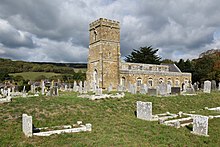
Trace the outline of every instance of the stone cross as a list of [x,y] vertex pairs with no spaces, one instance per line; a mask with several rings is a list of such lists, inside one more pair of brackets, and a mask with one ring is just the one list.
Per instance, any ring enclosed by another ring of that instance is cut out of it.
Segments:
[[206,93],[210,93],[211,91],[211,82],[209,81],[205,81],[204,83],[204,87],[203,92]]
[[193,129],[192,133],[197,135],[208,136],[208,118],[210,117],[198,115],[194,115],[193,118]]
[[28,116],[27,114],[22,114],[22,130],[25,135],[25,136],[30,137],[33,135],[33,131],[32,120],[32,116]]
[[137,101],[137,118],[145,120],[151,120],[152,118],[152,102],[147,102]]

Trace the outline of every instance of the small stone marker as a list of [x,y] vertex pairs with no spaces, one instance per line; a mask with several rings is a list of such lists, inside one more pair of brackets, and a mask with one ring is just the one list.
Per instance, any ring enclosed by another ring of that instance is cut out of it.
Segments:
[[178,94],[179,95],[181,90],[180,87],[171,87],[171,94],[174,95]]
[[196,115],[194,116],[193,117],[193,129],[192,133],[197,135],[208,136],[208,118],[210,117],[200,115]]
[[131,92],[132,94],[136,94],[137,92],[137,88],[135,84],[133,86],[131,83]]
[[108,88],[108,92],[111,92],[112,90],[112,84],[110,84],[110,86]]
[[152,102],[147,102],[137,101],[137,118],[145,120],[151,120],[152,118]]
[[213,80],[211,82],[211,90],[216,90],[217,89],[216,86],[216,82],[217,81]]
[[45,93],[44,94],[45,86],[43,79],[41,82],[41,94],[44,95]]
[[30,137],[32,137],[33,133],[32,118],[32,116],[28,116],[27,114],[22,114],[22,126],[23,134],[24,132],[25,136]]
[[95,95],[99,95],[98,96],[102,95],[102,88],[97,88],[96,91]]
[[149,89],[148,90],[148,95],[151,96],[157,96],[157,89],[151,89],[153,88]]
[[211,82],[209,81],[205,81],[204,83],[204,87],[203,92],[206,93],[210,93],[211,91]]

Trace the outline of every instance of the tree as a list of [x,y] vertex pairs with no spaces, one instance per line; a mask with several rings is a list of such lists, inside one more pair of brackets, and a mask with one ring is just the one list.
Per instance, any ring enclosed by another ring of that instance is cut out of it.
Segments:
[[151,47],[153,46],[147,46],[145,47],[140,47],[139,50],[134,49],[131,53],[130,55],[126,56],[126,57],[125,61],[127,62],[138,63],[153,64],[160,64],[161,57],[160,57],[157,55],[156,54],[159,49],[155,49]]

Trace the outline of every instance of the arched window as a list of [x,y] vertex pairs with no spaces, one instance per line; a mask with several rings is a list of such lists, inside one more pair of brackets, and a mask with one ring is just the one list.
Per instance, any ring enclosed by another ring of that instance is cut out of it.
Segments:
[[95,84],[98,84],[98,73],[96,69],[95,69],[93,73],[93,80]]
[[125,77],[122,77],[121,80],[121,85],[124,86],[125,86],[125,79],[126,81]]
[[160,78],[159,80],[159,84],[163,83],[164,82],[163,78]]
[[148,80],[148,84],[151,88],[153,85],[153,80],[154,79],[150,78]]
[[141,86],[142,82],[142,80],[139,76],[139,78],[137,78],[137,86]]
[[179,87],[180,86],[180,82],[178,78],[175,80],[175,87]]
[[168,77],[167,84],[172,85],[172,81],[170,77],[169,79]]

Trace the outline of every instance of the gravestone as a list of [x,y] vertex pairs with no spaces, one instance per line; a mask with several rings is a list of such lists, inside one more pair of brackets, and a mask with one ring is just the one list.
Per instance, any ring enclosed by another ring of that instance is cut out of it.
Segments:
[[99,96],[102,95],[102,88],[97,88],[96,91],[95,95]]
[[31,85],[31,93],[34,93],[34,85]]
[[171,87],[171,94],[174,95],[178,94],[179,95],[181,91],[180,87]]
[[137,92],[137,88],[135,84],[133,86],[131,83],[131,92],[132,94],[136,94]]
[[77,82],[75,80],[73,86],[73,91],[76,92],[77,92],[76,88],[77,86]]
[[78,90],[81,95],[83,92],[83,87],[81,86],[79,86]]
[[32,116],[28,116],[27,114],[22,114],[22,130],[25,135],[25,136],[30,137],[34,134],[31,133],[33,133],[32,129],[33,131],[32,120]]
[[66,84],[64,87],[65,92],[66,91],[68,90],[68,86]]
[[57,96],[59,96],[59,92],[58,87],[57,85],[54,89],[54,94]]
[[171,88],[172,87],[171,84],[167,84],[167,94],[171,94],[172,91]]
[[183,92],[186,92],[187,86],[184,82],[183,85]]
[[108,88],[108,93],[112,91],[112,84],[110,84],[110,86]]
[[160,85],[159,83],[158,91],[161,96],[163,96],[167,95],[167,84],[163,83],[161,83]]
[[193,129],[192,133],[195,134],[204,136],[208,136],[208,118],[210,118],[206,116],[196,115],[194,116],[193,117]]
[[44,95],[45,94],[44,90],[45,92],[45,85],[43,80],[41,80],[41,94]]
[[94,81],[92,84],[93,93],[95,93],[97,88],[96,83]]
[[118,85],[117,87],[117,91],[120,92],[124,91],[123,90],[123,86],[122,85]]
[[23,87],[23,91],[21,92],[25,93],[25,91],[26,87],[24,85]]
[[218,84],[218,89],[220,92],[220,81]]
[[142,84],[140,90],[141,95],[142,94],[146,94],[148,92],[148,88],[146,84]]
[[148,95],[151,96],[157,96],[157,89],[150,88],[149,90],[148,88]]
[[151,120],[152,118],[152,102],[147,102],[137,101],[137,118],[145,120]]
[[210,93],[211,91],[211,82],[209,81],[205,81],[204,83],[204,87],[203,92],[206,93]]
[[193,87],[196,93],[198,90],[198,83],[195,82],[193,85]]
[[217,89],[216,86],[216,82],[217,81],[213,80],[211,82],[211,90],[216,90]]

